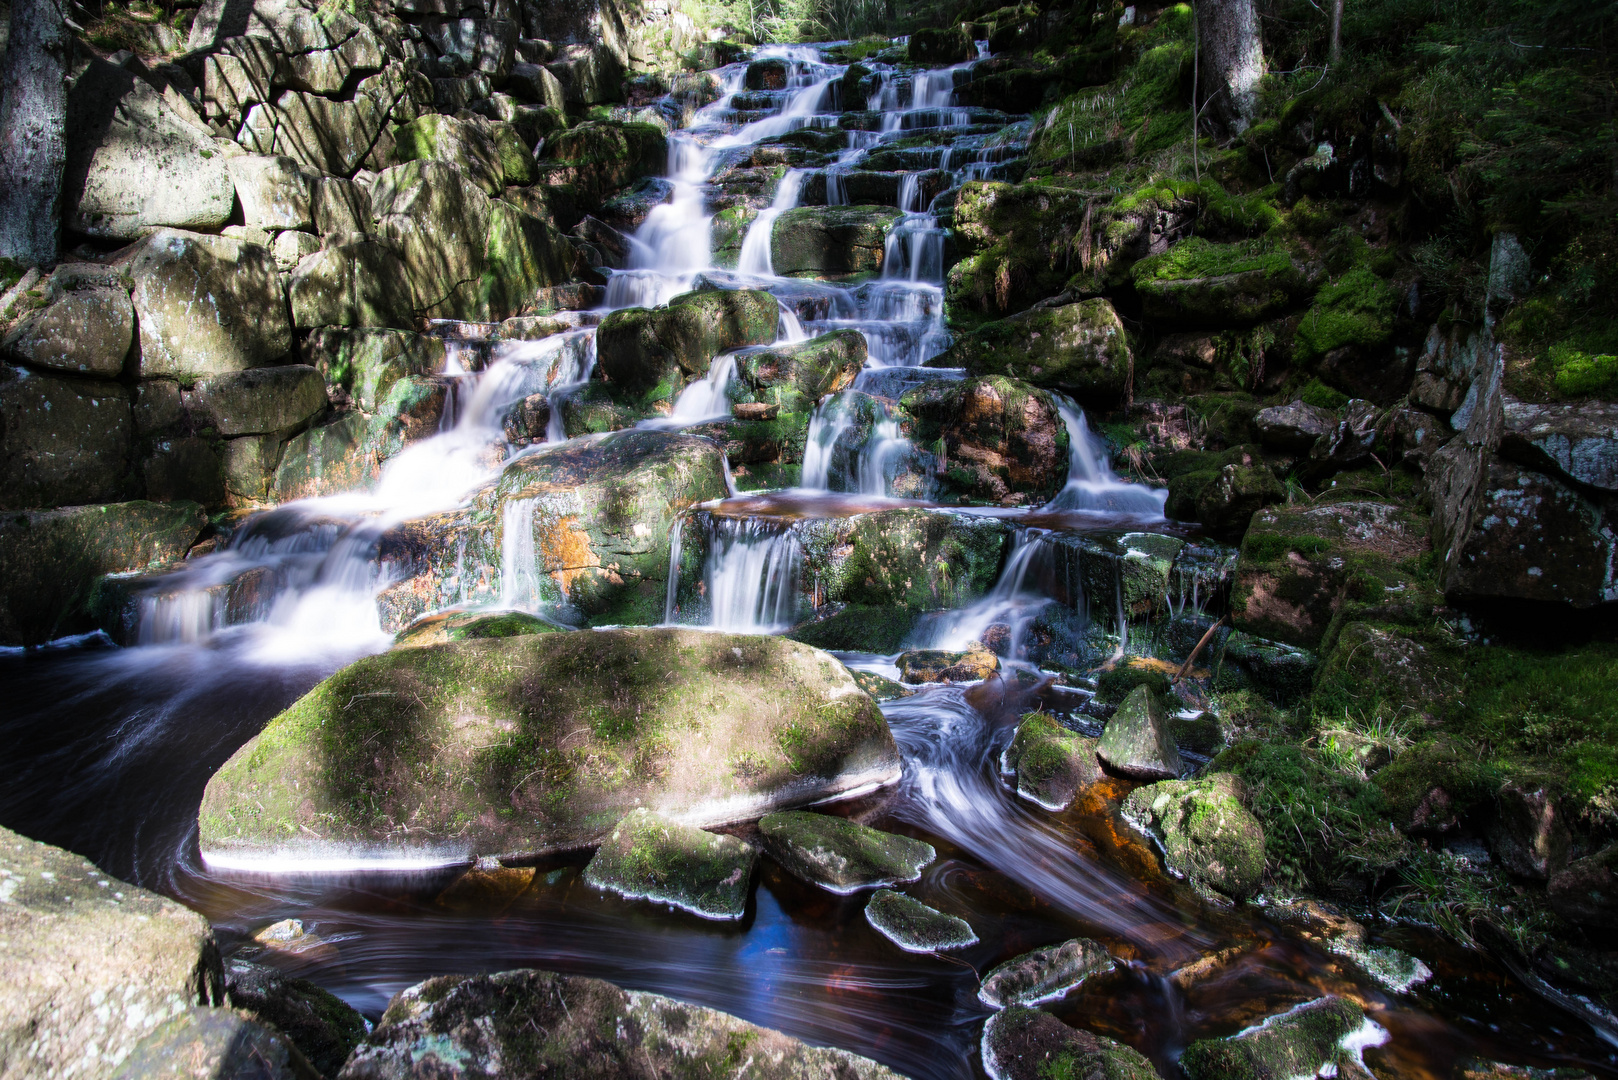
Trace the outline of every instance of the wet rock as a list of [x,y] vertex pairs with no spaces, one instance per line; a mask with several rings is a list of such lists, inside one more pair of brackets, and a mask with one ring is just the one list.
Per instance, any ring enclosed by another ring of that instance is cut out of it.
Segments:
[[1321,438],[1333,434],[1338,424],[1338,417],[1331,411],[1296,401],[1288,405],[1265,408],[1255,416],[1254,423],[1264,444],[1289,453],[1307,453]]
[[1497,792],[1497,815],[1488,832],[1491,847],[1497,859],[1512,873],[1527,878],[1546,880],[1567,865],[1572,841],[1568,826],[1555,798],[1543,788],[1507,781]]
[[881,271],[887,231],[902,215],[897,208],[868,206],[830,206],[826,207],[800,207],[783,212],[775,220],[771,237],[772,266],[779,276],[834,278]]
[[964,62],[974,57],[976,53],[969,36],[960,26],[945,29],[925,28],[914,31],[910,37],[908,48],[908,57],[911,63],[926,65],[950,65]]
[[1180,1064],[1191,1080],[1283,1080],[1290,1077],[1315,1075],[1320,1069],[1349,1062],[1358,1064],[1360,1048],[1386,1041],[1386,1033],[1366,1020],[1360,1007],[1343,998],[1327,997],[1304,1004],[1229,1038],[1199,1040],[1186,1049]]
[[26,369],[0,366],[0,499],[0,508],[82,504],[128,496],[136,491],[130,465],[133,429],[132,410],[127,390],[115,383],[38,374]]
[[942,447],[936,464],[939,485],[947,495],[1005,505],[1021,503],[1044,505],[1066,484],[1069,460],[1068,431],[1051,394],[1000,375],[985,378],[927,383],[903,395],[900,407],[915,420],[915,439],[919,444]]
[[1214,661],[1216,690],[1256,689],[1266,698],[1285,707],[1310,693],[1321,658],[1314,652],[1240,631],[1234,631],[1225,636]]
[[675,399],[688,377],[704,375],[716,355],[747,346],[766,344],[774,340],[780,315],[777,301],[770,294],[753,289],[686,293],[674,298],[663,308],[629,308],[610,313],[597,330],[597,363],[618,394],[633,396],[642,401]]
[[1132,625],[1150,621],[1162,615],[1166,598],[1196,576],[1190,566],[1182,576],[1175,572],[1176,561],[1187,545],[1177,537],[1140,531],[1100,530],[1078,534],[1054,534],[1043,542],[1054,561],[1048,577],[1039,582],[1049,595],[1073,610],[1086,610],[1097,623],[1117,633],[1119,616]]
[[394,130],[395,156],[398,161],[433,160],[455,167],[469,181],[491,196],[498,198],[505,188],[505,178],[497,145],[484,125],[440,114],[427,114]]
[[886,655],[897,653],[915,625],[916,613],[899,607],[866,605],[843,606],[816,620],[793,629],[788,636],[820,648],[836,651],[862,652]]
[[314,176],[290,157],[245,154],[227,159],[226,164],[242,208],[244,222],[248,227],[269,230],[310,230],[313,225],[311,194]]
[[1252,895],[1259,887],[1265,868],[1265,835],[1261,824],[1244,805],[1245,792],[1239,778],[1229,773],[1218,773],[1200,781],[1164,781],[1134,790],[1123,806],[1125,816],[1161,840],[1167,869],[1197,886],[1238,902]]
[[671,905],[712,920],[738,920],[744,915],[757,850],[739,839],[687,826],[638,807],[613,826],[583,873],[583,880],[595,887],[615,892],[629,899],[644,899]]
[[835,330],[800,343],[768,346],[743,352],[737,358],[736,375],[750,390],[755,401],[775,405],[786,412],[810,412],[821,397],[844,389],[851,385],[865,364],[867,348],[864,336],[858,330]]
[[1066,809],[1083,789],[1104,778],[1096,754],[1098,741],[1067,730],[1045,713],[1030,713],[1023,717],[1014,738],[1002,755],[1001,770],[1014,775],[1017,794],[1053,812]]
[[1226,326],[1250,324],[1274,316],[1307,294],[1310,282],[1286,249],[1268,249],[1261,243],[1216,244],[1198,237],[1177,243],[1166,252],[1136,262],[1131,272],[1146,315],[1150,318],[1202,326]]
[[474,610],[431,614],[418,619],[395,636],[395,645],[414,647],[442,644],[446,642],[516,637],[530,634],[560,632],[566,629],[522,611],[504,611]]
[[[368,486],[380,476],[382,464],[409,444],[437,435],[446,398],[446,386],[442,380],[404,375],[393,382],[370,416],[351,412],[301,432],[288,441],[275,468],[272,486],[279,501],[340,493]],[[498,461],[491,450],[490,467]]]
[[1503,408],[1505,424],[1499,452],[1541,472],[1554,473],[1582,485],[1604,491],[1618,491],[1618,404],[1597,401],[1562,404],[1530,404],[1507,398]]
[[1409,400],[1414,404],[1447,417],[1461,406],[1477,376],[1490,361],[1482,354],[1490,350],[1483,334],[1467,331],[1460,327],[1453,328],[1446,334],[1435,324],[1430,330],[1422,352],[1418,357]]
[[[657,629],[625,629],[466,641],[419,649],[399,649],[352,664],[315,688],[236,754],[210,781],[201,809],[201,850],[249,860],[277,851],[413,851],[453,857],[554,851],[599,843],[618,819],[637,804],[697,826],[733,822],[897,778],[900,761],[881,715],[840,664],[822,652],[782,639]],[[780,706],[765,713],[756,704],[765,698]]]
[[1106,237],[1108,221],[1095,219],[1094,197],[1083,191],[1032,183],[971,182],[961,187],[954,206],[954,225],[961,258],[947,273],[946,294],[949,304],[995,317],[1023,310],[1038,301],[1060,295],[1077,270],[1082,274],[1087,267],[1099,277],[1121,268],[1124,272],[1114,285],[1127,281],[1128,260],[1107,254],[1091,263],[1086,236]]
[[1270,468],[1261,464],[1251,465],[1230,463],[1207,475],[1193,474],[1184,478],[1188,483],[1184,494],[1171,488],[1170,500],[1191,498],[1194,518],[1216,536],[1234,542],[1243,536],[1254,516],[1260,509],[1285,500],[1286,490]]
[[1169,727],[1170,718],[1167,707],[1148,686],[1137,686],[1124,700],[1114,715],[1107,723],[1097,748],[1097,755],[1104,764],[1125,775],[1141,779],[1171,779],[1179,776],[1184,768]]
[[1072,395],[1082,406],[1107,408],[1126,398],[1132,382],[1133,361],[1121,321],[1108,299],[1097,298],[1075,303],[1032,309],[961,335],[948,350],[926,363],[934,367],[962,367],[974,375],[1004,375]]
[[937,854],[931,845],[918,840],[874,829],[844,818],[818,813],[790,811],[766,816],[758,822],[768,853],[785,869],[804,880],[838,894],[849,894],[861,889],[915,881]]
[[303,424],[326,406],[325,382],[315,368],[304,365],[288,365],[215,375],[200,381],[182,397],[188,411],[211,425],[222,435],[231,436],[289,431]]
[[223,1008],[192,1007],[162,1024],[142,1040],[116,1073],[117,1080],[190,1080],[201,1075],[213,1080],[318,1080],[321,1075],[281,1033],[245,1013]]
[[880,889],[872,896],[865,909],[866,919],[874,929],[907,952],[924,953],[967,947],[978,942],[977,935],[965,920],[946,914],[903,894],[887,889]]
[[1618,844],[1608,846],[1593,854],[1572,862],[1549,879],[1548,893],[1551,905],[1557,914],[1571,922],[1590,927],[1611,927],[1618,918]]
[[1352,961],[1374,980],[1392,992],[1403,993],[1432,977],[1432,971],[1418,959],[1391,947],[1370,945],[1365,927],[1333,906],[1314,900],[1296,900],[1272,905],[1266,909],[1267,917],[1291,928],[1303,938]]
[[320,1074],[334,1077],[348,1056],[367,1034],[364,1018],[341,999],[307,980],[287,977],[274,968],[234,958],[224,963],[225,988],[231,1006],[248,1011],[290,1041]]
[[1454,1080],[1594,1080],[1593,1074],[1577,1068],[1563,1068],[1547,1069],[1474,1059],[1470,1059],[1457,1064],[1454,1071]]
[[879,704],[885,702],[914,695],[916,691],[884,677],[871,672],[851,668],[851,672],[857,684]]
[[0,828],[0,932],[6,941],[0,964],[7,991],[0,1019],[9,1035],[0,1048],[0,1069],[17,1076],[109,1075],[128,1059],[143,1038],[192,1006],[223,1003],[224,983],[217,949],[206,919],[177,903],[106,875],[86,859]]
[[47,306],[22,316],[0,343],[1,352],[33,367],[57,369],[87,375],[114,378],[121,374],[133,343],[135,326],[134,313],[127,290],[117,287],[93,286],[60,291]]
[[1091,939],[1075,938],[1064,942],[1034,950],[1001,963],[983,977],[978,994],[979,999],[991,1008],[1002,1009],[1012,1006],[1031,1006],[1059,998],[1091,976],[1112,970],[1114,964],[1105,947]]
[[974,642],[973,647],[961,652],[942,650],[911,650],[900,654],[896,661],[903,682],[914,684],[940,682],[976,682],[994,675],[999,669],[999,658],[990,650]]
[[438,374],[444,369],[445,347],[443,339],[398,329],[374,328],[326,327],[314,331],[304,340],[303,360],[317,369],[326,381],[329,396],[347,395],[360,409],[368,413],[375,412],[401,379]]
[[597,1080],[634,1080],[651,1074],[677,1076],[706,1074],[716,1061],[743,1080],[792,1080],[809,1077],[836,1077],[842,1080],[898,1080],[897,1075],[872,1061],[837,1049],[815,1047],[716,1011],[643,992],[627,992],[600,980],[527,969],[486,975],[438,977],[404,990],[393,999],[379,1024],[339,1075],[339,1080],[390,1080],[433,1067],[505,1080],[538,1075]]
[[1043,1080],[1060,1075],[1104,1078],[1108,1080],[1154,1080],[1158,1075],[1151,1063],[1136,1050],[1106,1037],[1070,1027],[1048,1013],[1035,1009],[1013,1005],[988,1018],[982,1037],[982,1059],[990,1080]]
[[[362,236],[315,251],[297,261],[286,290],[295,327],[302,329],[339,326],[414,328],[411,281],[406,266],[390,246]],[[282,233],[283,237],[303,234]]]
[[575,188],[586,209],[598,208],[609,196],[642,178],[661,176],[668,166],[666,135],[654,125],[642,123],[591,122],[579,125],[549,137],[544,148],[545,159],[537,164],[538,180],[548,184],[569,184]]
[[459,914],[497,915],[505,911],[532,886],[537,874],[535,867],[506,867],[494,859],[481,859],[435,898],[435,906]]
[[789,64],[782,58],[762,58],[749,63],[744,74],[744,86],[749,90],[757,91],[761,90],[780,91],[786,88],[789,69]]
[[816,522],[805,529],[805,574],[818,575],[826,602],[898,609],[910,614],[954,609],[987,592],[995,582],[1009,542],[1009,527],[995,519],[904,508]]
[[548,395],[537,392],[511,405],[503,417],[501,426],[507,441],[518,446],[546,441],[552,409]]
[[168,377],[187,383],[199,377],[243,370],[277,362],[292,349],[292,331],[284,294],[271,253],[263,247],[227,238],[163,229],[147,237],[128,264],[139,331],[139,373],[143,378]]

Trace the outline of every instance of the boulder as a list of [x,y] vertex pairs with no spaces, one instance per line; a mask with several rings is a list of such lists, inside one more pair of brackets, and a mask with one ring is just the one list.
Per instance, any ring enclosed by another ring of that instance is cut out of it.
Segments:
[[253,1014],[291,1042],[322,1076],[334,1077],[357,1045],[364,1039],[367,1029],[365,1019],[345,1002],[308,980],[288,977],[274,968],[233,957],[224,964],[225,989],[230,1005]]
[[1075,303],[1036,308],[981,327],[958,337],[952,347],[926,363],[931,367],[964,368],[972,375],[1002,375],[1072,395],[1083,406],[1109,408],[1128,397],[1132,380],[1133,361],[1121,320],[1107,299],[1097,298]]
[[312,184],[312,215],[314,231],[322,235],[368,233],[373,227],[370,193],[368,189],[353,181],[337,177],[319,177]]
[[374,413],[388,396],[394,384],[405,377],[437,375],[443,371],[447,349],[442,338],[397,329],[327,327],[313,331],[304,342],[303,360],[317,369],[326,381],[329,395],[346,394],[363,412]]
[[454,167],[468,180],[494,198],[504,191],[505,179],[498,146],[485,125],[440,114],[427,114],[394,129],[395,156],[398,161],[435,160]]
[[1386,1040],[1386,1032],[1367,1021],[1360,1007],[1341,997],[1327,997],[1308,1002],[1234,1036],[1196,1041],[1182,1054],[1181,1067],[1191,1080],[1278,1080],[1316,1074],[1319,1070],[1352,1062],[1358,1066],[1360,1049]]
[[59,291],[48,305],[22,316],[0,343],[0,351],[33,367],[50,368],[113,379],[122,373],[134,339],[135,319],[128,292],[123,288],[96,285]]
[[1104,1080],[1158,1080],[1158,1074],[1149,1060],[1130,1047],[1103,1036],[1069,1027],[1051,1014],[1035,1009],[1014,1005],[993,1014],[986,1022],[982,1037],[982,1057],[986,1073],[997,1080],[1050,1080],[1056,1076],[1095,1077]]
[[321,1075],[284,1035],[248,1013],[229,1009],[194,1006],[163,1022],[136,1046],[116,1073],[116,1080],[193,1080],[196,1076],[215,1080],[317,1080]]
[[1546,880],[1562,870],[1568,863],[1572,842],[1570,830],[1556,799],[1542,787],[1506,781],[1497,793],[1496,815],[1488,830],[1490,845],[1497,859],[1512,873],[1525,878]]
[[783,212],[774,221],[771,236],[772,267],[777,275],[789,277],[841,277],[879,272],[882,267],[888,229],[903,215],[896,208],[868,206],[829,206],[825,207],[800,207]]
[[1298,454],[1307,453],[1321,438],[1329,436],[1338,428],[1338,416],[1331,411],[1306,404],[1300,400],[1287,405],[1269,407],[1259,411],[1254,418],[1254,424],[1264,444],[1284,452]]
[[125,497],[132,493],[131,448],[134,421],[128,392],[116,383],[34,373],[26,369],[0,366],[0,499],[0,509],[80,504]]
[[[1446,719],[1450,708],[1460,697],[1462,678],[1454,663],[1440,651],[1394,628],[1355,621],[1343,623],[1331,650],[1314,679],[1315,705],[1322,711],[1340,715],[1346,707],[1365,722],[1416,719],[1435,726]],[[1407,612],[1419,621],[1432,608],[1418,603]],[[1376,614],[1404,617],[1406,609],[1389,605]],[[1244,641],[1237,646],[1246,653],[1254,647]]]
[[1163,848],[1165,864],[1174,875],[1188,880],[1200,890],[1208,890],[1238,902],[1256,893],[1265,871],[1265,835],[1262,826],[1244,804],[1245,792],[1239,779],[1231,773],[1218,773],[1199,781],[1164,781],[1135,789],[1124,802],[1123,814],[1158,839]]
[[1257,510],[1286,500],[1286,489],[1270,467],[1242,449],[1228,454],[1240,459],[1209,469],[1194,469],[1174,476],[1170,481],[1165,513],[1171,517],[1200,521],[1211,534],[1233,543],[1242,537]]
[[293,272],[301,261],[321,249],[321,241],[319,237],[307,232],[289,230],[278,233],[270,243],[269,248],[278,270],[283,274]]
[[1052,811],[1065,810],[1083,789],[1104,778],[1096,756],[1097,740],[1082,736],[1063,727],[1046,713],[1031,713],[1024,716],[1012,741],[1001,757],[1001,772],[1013,775],[1018,795]]
[[1493,362],[1486,354],[1494,352],[1492,341],[1486,341],[1484,333],[1468,332],[1463,324],[1453,327],[1445,334],[1436,323],[1430,330],[1417,361],[1409,397],[1412,404],[1447,417],[1461,406],[1478,374]]
[[630,898],[670,904],[704,918],[719,920],[739,920],[745,912],[757,850],[735,837],[692,828],[638,807],[615,825],[585,869],[582,877],[588,884]]
[[569,105],[591,105],[622,100],[624,83],[623,61],[602,45],[575,44],[564,46],[558,58],[546,64],[546,68],[556,79],[562,90],[564,101]]
[[304,365],[288,365],[212,376],[197,383],[183,398],[187,410],[226,436],[287,432],[305,423],[326,406],[325,384],[316,368]]
[[308,230],[312,227],[311,188],[315,178],[290,157],[248,154],[227,158],[227,166],[242,208],[244,223],[249,227],[271,230]]
[[902,508],[816,522],[807,531],[804,569],[810,580],[818,580],[827,602],[902,609],[912,613],[957,608],[986,593],[996,582],[1011,532],[1004,522],[988,517],[959,515],[916,508]]
[[636,122],[623,123],[598,121],[581,124],[550,136],[544,146],[544,160],[538,163],[539,179],[548,185],[571,184],[588,210],[597,207],[611,195],[644,177],[662,175],[668,166],[667,137],[657,126]]
[[278,361],[292,349],[292,330],[284,295],[271,254],[263,247],[227,238],[162,229],[145,239],[128,264],[139,331],[139,373],[143,378],[168,377],[187,383],[209,375],[237,372]]
[[521,100],[565,113],[566,105],[565,91],[561,82],[553,73],[540,64],[518,62],[513,64],[508,80],[508,90]]
[[1060,295],[1071,277],[1089,263],[1099,272],[1105,263],[1115,263],[1127,272],[1126,260],[1103,258],[1091,263],[1090,236],[1105,237],[1105,220],[1094,221],[1094,195],[1080,190],[1034,183],[971,182],[962,186],[954,202],[955,239],[962,259],[948,271],[946,293],[950,305],[994,317],[1024,310],[1037,301]]
[[430,22],[423,26],[424,34],[442,56],[455,56],[468,68],[488,75],[495,84],[503,84],[512,69],[519,28],[516,22],[505,18],[474,19],[465,18]]
[[856,330],[844,329],[829,332],[803,342],[771,345],[746,350],[737,357],[736,374],[756,402],[774,404],[785,412],[811,412],[820,398],[850,386],[863,368],[867,355],[867,346],[863,334]]
[[[458,861],[474,854],[533,854],[599,843],[636,804],[694,826],[738,821],[897,778],[899,757],[881,715],[840,664],[817,650],[780,639],[663,629],[624,629],[466,641],[387,653],[357,661],[318,686],[236,753],[208,784],[200,815],[201,847],[208,859],[245,864],[283,852],[414,852]],[[761,699],[780,707],[758,710]]]
[[745,1080],[793,1077],[837,1077],[841,1080],[899,1080],[897,1074],[869,1060],[838,1049],[815,1047],[711,1009],[644,992],[628,992],[596,979],[525,969],[483,975],[437,977],[396,994],[377,1026],[338,1075],[337,1080],[390,1080],[431,1070],[486,1076],[553,1076],[563,1080],[635,1080],[647,1076],[691,1076],[711,1074],[714,1062]]
[[865,909],[866,919],[874,929],[905,951],[916,953],[929,953],[968,947],[978,942],[978,937],[965,920],[939,911],[908,896],[888,889],[880,889],[872,896]]
[[788,811],[765,816],[758,824],[767,852],[785,869],[801,879],[844,896],[862,889],[915,881],[936,856],[935,848],[923,841],[877,830],[847,819],[826,814],[797,811]]
[[596,335],[599,367],[608,380],[627,393],[647,399],[673,401],[688,376],[705,375],[715,355],[747,346],[767,344],[776,338],[780,306],[771,294],[753,290],[688,292],[672,299],[666,308],[624,308],[603,318]]
[[1500,446],[1500,453],[1538,471],[1555,474],[1582,486],[1606,492],[1618,491],[1618,403],[1594,401],[1563,404],[1530,404],[1507,398],[1503,408],[1505,425]]
[[1105,727],[1095,752],[1101,761],[1122,774],[1135,778],[1152,780],[1177,778],[1185,769],[1172,737],[1168,708],[1149,686],[1139,685],[1127,695]]
[[962,63],[974,57],[976,52],[969,35],[964,28],[957,26],[944,29],[934,28],[918,29],[911,34],[908,45],[908,58],[912,64],[927,65],[950,65]]
[[960,652],[944,650],[910,650],[903,653],[895,660],[902,682],[913,684],[945,682],[976,682],[992,676],[999,670],[999,657],[979,643],[973,643],[972,647]]
[[478,609],[470,611],[457,611],[433,613],[416,620],[395,636],[395,646],[414,647],[442,644],[448,642],[514,637],[538,633],[564,632],[567,628],[522,611]]
[[1003,962],[983,976],[978,994],[979,1000],[996,1010],[1014,1006],[1032,1006],[1059,998],[1091,976],[1113,970],[1114,963],[1106,948],[1098,942],[1083,938],[1074,939],[1037,949]]
[[903,395],[900,407],[915,420],[914,439],[921,445],[940,447],[936,481],[943,493],[974,502],[1044,505],[1066,484],[1069,461],[1069,433],[1052,394],[1000,375],[957,381],[929,382]]
[[337,326],[414,328],[411,280],[405,265],[392,248],[362,235],[314,252],[298,262],[286,287],[294,325],[300,329]]
[[747,90],[756,91],[780,91],[786,89],[789,72],[789,63],[780,57],[770,57],[752,60],[744,71],[744,85]]
[[223,1004],[224,987],[218,951],[207,920],[178,903],[106,875],[86,859],[0,828],[0,931],[6,942],[0,961],[7,991],[0,1003],[0,1073],[21,1078],[113,1074],[149,1033],[193,1006]]
[[290,91],[279,96],[275,104],[256,104],[247,112],[236,140],[243,146],[257,154],[286,156],[319,172],[351,177],[368,157],[385,131],[391,105],[367,93],[357,93],[351,100],[341,101],[310,93]]
[[369,416],[352,412],[303,431],[288,441],[275,469],[274,490],[278,502],[367,488],[380,477],[382,465],[406,446],[439,433],[447,394],[445,380],[405,375],[394,381]]
[[1596,853],[1573,861],[1549,879],[1548,894],[1552,908],[1561,917],[1579,925],[1594,928],[1610,928],[1618,916],[1618,844],[1610,844]]
[[68,90],[66,160],[62,184],[64,225],[72,231],[103,239],[132,240],[158,228],[217,229],[229,220],[236,199],[226,157],[204,132],[150,85],[130,71],[92,58]]
[[1308,294],[1311,282],[1285,247],[1274,247],[1264,240],[1220,245],[1198,237],[1182,241],[1163,253],[1136,262],[1131,272],[1146,317],[1201,326],[1230,326],[1256,323],[1281,312]]

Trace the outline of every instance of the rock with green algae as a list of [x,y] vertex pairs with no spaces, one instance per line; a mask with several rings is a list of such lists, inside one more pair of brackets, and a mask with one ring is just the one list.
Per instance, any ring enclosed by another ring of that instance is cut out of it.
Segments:
[[1001,757],[1001,771],[1014,775],[1018,795],[1052,811],[1065,810],[1084,788],[1102,779],[1103,774],[1096,755],[1098,741],[1067,730],[1045,713],[1031,713],[1024,716],[1012,741]]
[[348,1056],[366,1035],[366,1020],[347,1003],[306,979],[292,978],[271,967],[237,958],[225,962],[225,983],[228,1000],[235,1008],[247,1010],[285,1036],[323,1076],[335,1076]]
[[1149,686],[1138,686],[1127,695],[1107,724],[1097,747],[1097,755],[1102,762],[1124,775],[1140,779],[1155,780],[1177,778],[1185,769],[1172,737],[1168,708]]
[[427,159],[440,161],[455,167],[471,182],[491,196],[498,198],[504,189],[506,180],[498,146],[485,125],[435,113],[428,113],[394,129],[395,157],[400,162]]
[[867,347],[863,334],[856,330],[846,329],[833,331],[799,343],[768,345],[744,351],[737,358],[736,374],[741,383],[750,390],[753,401],[776,404],[785,412],[808,412],[826,394],[842,390],[851,385],[865,363]]
[[1091,976],[1112,970],[1114,962],[1104,946],[1090,939],[1076,938],[1034,950],[999,964],[983,977],[978,994],[979,999],[991,1008],[1002,1009],[1012,1006],[1031,1006],[1059,998]]
[[359,327],[324,327],[311,332],[302,345],[302,355],[305,362],[315,367],[326,381],[329,397],[335,392],[345,393],[360,410],[372,414],[386,401],[394,384],[404,378],[432,376],[443,372],[446,358],[444,339],[398,329]]
[[904,394],[899,405],[913,420],[913,439],[939,456],[937,484],[942,497],[1006,505],[1017,503],[1045,504],[1066,484],[1070,457],[1068,431],[1051,393],[1000,375],[959,381],[943,380],[927,383]]
[[1179,1063],[1190,1080],[1277,1080],[1316,1075],[1321,1069],[1349,1062],[1358,1063],[1361,1050],[1386,1040],[1386,1032],[1366,1019],[1360,1007],[1343,998],[1333,996],[1310,1001],[1230,1037],[1200,1040],[1186,1049]]
[[879,703],[915,695],[916,691],[890,679],[872,672],[850,669],[857,684]]
[[268,491],[280,501],[353,491],[368,487],[380,477],[382,464],[407,446],[437,434],[447,395],[446,382],[439,378],[409,375],[397,378],[370,413],[348,412],[310,427],[288,440],[268,484]]
[[939,911],[907,895],[888,889],[880,889],[872,896],[865,909],[866,919],[874,929],[907,952],[924,953],[967,947],[977,943],[978,937],[965,920]]
[[819,650],[777,638],[646,628],[485,639],[394,651],[359,660],[318,685],[237,752],[209,781],[198,817],[203,854],[245,864],[284,855],[414,853],[451,859],[557,851],[599,843],[626,812],[640,805],[695,826],[736,822],[897,779],[901,764],[886,722],[842,666]]
[[1135,264],[1131,272],[1145,314],[1150,318],[1207,327],[1252,324],[1279,313],[1307,296],[1313,282],[1289,251],[1263,240],[1219,245],[1196,236]]
[[418,619],[395,635],[395,645],[413,647],[442,644],[446,642],[513,637],[531,634],[561,632],[568,629],[524,611],[514,610],[474,610],[433,613]]
[[1394,948],[1369,944],[1365,927],[1331,905],[1316,900],[1295,900],[1268,906],[1264,912],[1270,919],[1293,928],[1300,936],[1352,961],[1377,982],[1392,992],[1403,993],[1430,978],[1433,972],[1420,960]]
[[742,1080],[901,1080],[895,1073],[871,1060],[838,1049],[815,1047],[724,1013],[649,993],[628,991],[596,979],[525,969],[483,975],[438,977],[406,989],[394,997],[374,1030],[339,1074],[338,1080],[390,1080],[432,1067],[501,1080],[543,1075],[565,1080],[636,1080],[649,1075],[680,1077],[734,1076]]
[[653,124],[637,122],[591,121],[547,137],[543,151],[545,156],[535,169],[544,186],[571,185],[591,208],[598,206],[612,194],[644,177],[661,175],[667,167],[667,136]]
[[1287,706],[1308,695],[1321,661],[1315,652],[1239,631],[1230,631],[1212,651],[1215,690],[1238,692],[1247,689],[1255,689],[1268,699]]
[[114,1080],[190,1080],[201,1075],[214,1080],[318,1080],[322,1075],[285,1035],[250,1013],[231,1009],[194,1006],[165,1021],[135,1048],[114,1075]]
[[972,647],[964,651],[932,650],[910,650],[899,655],[896,662],[902,681],[909,684],[947,682],[976,682],[992,676],[999,670],[999,657],[975,641]]
[[835,893],[848,894],[864,889],[914,881],[935,857],[935,848],[922,841],[878,830],[847,819],[819,813],[790,811],[765,816],[758,824],[768,853],[782,866],[797,877]]
[[597,330],[597,360],[617,404],[636,405],[649,402],[674,401],[689,377],[705,375],[715,356],[747,346],[766,344],[775,339],[779,317],[779,304],[771,294],[756,290],[716,290],[683,293],[661,308],[625,308],[607,315]]
[[782,276],[835,278],[877,272],[882,269],[887,231],[902,215],[897,208],[869,206],[827,206],[823,207],[800,207],[785,211],[776,218],[771,235],[771,257],[775,273]]
[[824,603],[844,603],[866,607],[887,607],[910,614],[956,608],[987,593],[998,577],[1010,537],[1010,527],[998,519],[917,508],[900,508],[804,523],[799,532],[803,539],[805,579],[820,581]]
[[833,651],[863,652],[886,655],[898,652],[915,624],[915,613],[901,607],[851,604],[840,608],[826,616],[794,628],[788,635],[795,640]]
[[1126,818],[1157,838],[1162,845],[1166,867],[1175,875],[1229,899],[1242,901],[1257,891],[1264,874],[1266,853],[1264,828],[1244,804],[1245,791],[1239,778],[1229,773],[1217,773],[1198,781],[1162,781],[1134,790],[1121,808]]
[[971,375],[1002,375],[1069,394],[1084,406],[1109,407],[1126,398],[1131,383],[1132,357],[1121,320],[1107,299],[1097,298],[1074,303],[1031,309],[960,335],[949,349],[926,363],[930,366],[944,368],[964,367]]
[[989,1017],[982,1036],[981,1051],[984,1068],[991,1080],[1055,1080],[1082,1077],[1095,1080],[1161,1080],[1151,1062],[1131,1047],[1102,1036],[1068,1026],[1047,1012],[1014,1004]]
[[694,828],[639,807],[615,824],[585,869],[582,877],[588,884],[629,898],[669,904],[704,918],[716,920],[739,920],[745,911],[757,849],[735,837]]

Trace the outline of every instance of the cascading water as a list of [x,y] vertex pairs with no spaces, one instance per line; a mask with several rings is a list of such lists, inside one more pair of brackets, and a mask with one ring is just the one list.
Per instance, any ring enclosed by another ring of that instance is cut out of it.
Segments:
[[1058,396],[1058,409],[1069,436],[1069,470],[1066,485],[1046,506],[1047,510],[1108,511],[1161,519],[1167,496],[1167,489],[1155,489],[1123,481],[1111,471],[1106,458],[1104,444],[1090,432],[1085,414],[1069,400]]
[[760,212],[745,235],[738,262],[739,273],[770,277],[774,276],[771,254],[771,240],[774,223],[782,213],[797,206],[805,174],[805,170],[789,169],[780,181],[771,206]]
[[790,628],[794,622],[802,555],[801,544],[791,527],[747,519],[742,520],[715,518],[709,558],[704,569],[711,609],[710,625],[716,629],[740,633],[775,633]]

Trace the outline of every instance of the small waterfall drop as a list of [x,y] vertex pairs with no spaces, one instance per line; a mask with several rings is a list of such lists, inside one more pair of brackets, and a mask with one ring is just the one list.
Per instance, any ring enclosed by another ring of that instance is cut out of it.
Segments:
[[703,571],[711,607],[710,625],[719,630],[740,633],[779,633],[794,623],[802,563],[802,546],[791,526],[758,520],[715,518],[710,539],[710,553]]

